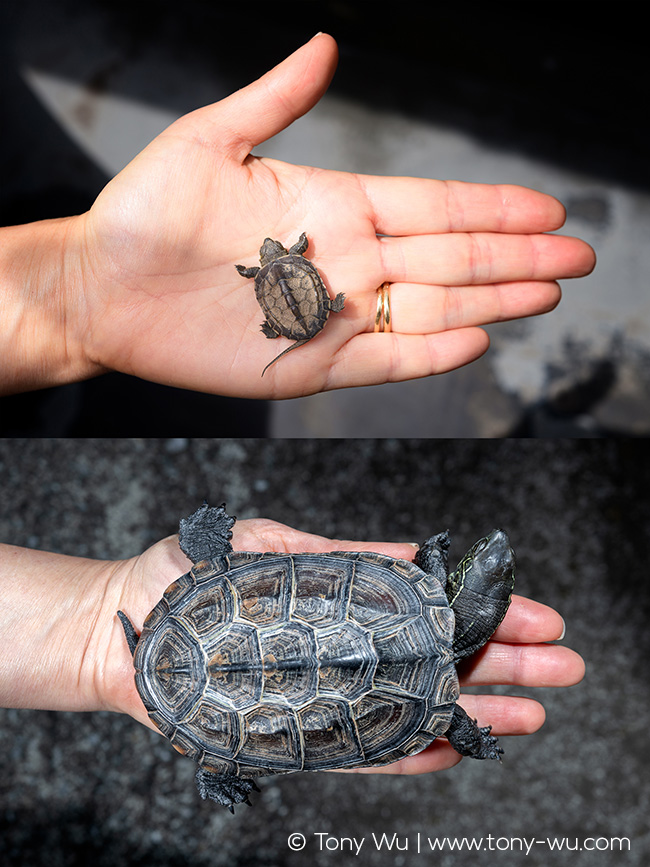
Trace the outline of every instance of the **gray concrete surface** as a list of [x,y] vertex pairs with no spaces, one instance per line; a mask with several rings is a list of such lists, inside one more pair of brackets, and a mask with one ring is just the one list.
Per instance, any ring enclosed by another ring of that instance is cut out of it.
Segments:
[[[592,276],[564,286],[565,299],[553,314],[522,322],[489,326],[493,346],[485,357],[462,371],[417,382],[348,390],[273,404],[268,432],[278,436],[450,436],[647,434],[650,430],[650,297],[648,290],[650,196],[635,112],[647,99],[647,75],[634,48],[636,36],[617,19],[581,21],[579,31],[564,18],[560,33],[553,25],[553,11],[531,31],[512,4],[496,4],[494,13],[472,3],[466,12],[412,5],[410,13],[390,21],[370,14],[373,4],[278,3],[268,15],[266,3],[249,3],[245,22],[235,8],[191,2],[180,13],[173,3],[112,8],[112,4],[71,2],[53,7],[42,0],[27,0],[16,7],[16,58],[23,80],[84,155],[109,178],[179,114],[221,97],[251,80],[318,29],[329,29],[341,41],[341,67],[330,92],[311,113],[257,150],[278,159],[350,171],[520,183],[558,196],[568,207],[567,233],[580,235],[596,248],[600,264]],[[601,40],[607,40],[608,69],[603,71]]]
[[[79,714],[22,710],[0,710],[0,863],[6,867],[137,864],[195,867],[361,864],[595,864],[647,865],[650,854],[648,827],[650,758],[647,746],[650,711],[648,618],[650,599],[647,582],[650,468],[646,444],[593,441],[276,441],[184,440],[114,441],[0,441],[0,542],[105,559],[132,556],[175,529],[178,520],[205,498],[226,503],[240,519],[264,515],[313,532],[341,538],[419,540],[446,526],[452,530],[452,556],[460,556],[478,535],[498,523],[509,532],[518,556],[518,592],[559,608],[567,623],[566,644],[584,655],[588,673],[582,684],[565,690],[497,687],[494,691],[534,696],[546,706],[547,724],[533,736],[506,739],[503,766],[467,761],[448,772],[414,778],[305,773],[265,781],[252,809],[238,809],[235,815],[199,799],[193,785],[193,766],[167,743],[129,718],[107,713]],[[534,844],[530,855],[505,851],[492,854],[414,853],[418,832],[425,838],[493,836],[493,845],[510,846],[511,837],[564,838],[579,850],[551,855],[545,843]],[[368,839],[360,855],[318,849],[316,833]],[[370,834],[396,834],[411,841],[409,852],[375,851]],[[629,837],[631,850],[591,852],[581,848],[591,836],[607,848],[611,837]],[[301,853],[290,853],[286,840],[294,831],[305,835],[308,847]]]

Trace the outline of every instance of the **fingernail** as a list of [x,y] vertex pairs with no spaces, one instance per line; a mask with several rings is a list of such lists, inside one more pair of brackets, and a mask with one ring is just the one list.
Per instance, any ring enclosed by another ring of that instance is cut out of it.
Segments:
[[416,549],[416,550],[420,548],[420,547],[419,543],[411,542],[409,542],[405,544],[407,544],[411,546]]
[[563,627],[562,632],[558,639],[557,640],[559,641],[563,640],[566,634],[566,624],[563,618],[562,617]]

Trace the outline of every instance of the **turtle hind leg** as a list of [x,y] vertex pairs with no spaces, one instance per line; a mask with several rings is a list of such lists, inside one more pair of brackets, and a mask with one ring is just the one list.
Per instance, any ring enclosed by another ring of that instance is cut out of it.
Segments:
[[471,719],[460,706],[456,703],[451,724],[445,735],[452,747],[461,755],[479,759],[496,759],[500,761],[504,751],[498,744],[498,739],[490,734],[491,726],[485,727],[478,727],[476,721]]
[[261,324],[261,330],[267,338],[272,339],[276,339],[281,335],[266,321]]
[[305,338],[297,341],[291,346],[286,349],[277,356],[270,362],[266,365],[261,375],[263,377],[268,368],[289,352],[305,344],[311,338]]
[[196,774],[196,782],[199,793],[203,799],[210,799],[234,812],[234,804],[245,803],[250,806],[249,794],[254,790],[259,791],[259,789],[253,780],[225,774],[217,774],[199,767]]
[[233,551],[230,541],[235,518],[227,515],[224,504],[216,508],[204,503],[197,511],[187,518],[181,520],[179,530],[179,547],[194,564],[204,559],[216,557]]

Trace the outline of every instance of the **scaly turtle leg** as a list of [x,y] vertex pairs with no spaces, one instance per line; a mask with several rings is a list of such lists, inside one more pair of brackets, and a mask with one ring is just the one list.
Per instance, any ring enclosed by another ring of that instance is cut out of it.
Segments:
[[438,580],[444,589],[446,587],[448,575],[448,551],[450,544],[449,533],[447,531],[431,537],[423,543],[416,553],[414,559],[414,563],[426,573]]
[[205,502],[197,511],[187,518],[180,520],[179,537],[179,544],[182,550],[193,563],[232,552],[232,546],[230,542],[232,535],[232,528],[236,519],[228,515],[225,510],[225,503],[218,507],[210,507]]
[[308,248],[309,242],[307,238],[306,233],[303,232],[300,236],[299,240],[289,249],[288,254],[303,255]]
[[478,727],[476,721],[470,718],[460,705],[455,705],[454,712],[450,726],[445,735],[451,745],[459,754],[477,759],[496,759],[500,760],[503,750],[498,744],[498,739],[490,734],[491,726],[483,727]]
[[276,339],[281,335],[266,321],[261,324],[261,331],[267,338],[272,339]]
[[260,791],[254,781],[250,779],[245,779],[232,775],[214,773],[200,767],[196,774],[196,782],[199,793],[203,799],[210,799],[229,809],[234,814],[234,805],[242,802],[251,806],[248,796],[253,790]]
[[260,270],[260,266],[247,267],[240,265],[235,265],[236,268],[240,275],[246,278],[256,278]]

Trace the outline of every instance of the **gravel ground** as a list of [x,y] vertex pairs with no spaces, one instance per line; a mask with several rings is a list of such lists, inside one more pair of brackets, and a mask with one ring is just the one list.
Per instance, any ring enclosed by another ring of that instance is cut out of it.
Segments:
[[[101,558],[129,557],[175,529],[177,521],[205,498],[225,502],[239,518],[266,516],[314,532],[341,538],[419,540],[446,526],[452,530],[452,557],[460,556],[478,536],[498,523],[508,531],[518,555],[518,592],[557,607],[567,621],[566,643],[584,655],[588,673],[583,683],[567,690],[512,690],[542,699],[548,715],[544,729],[531,737],[506,739],[503,766],[466,761],[448,772],[414,778],[303,773],[265,781],[252,809],[238,809],[235,815],[200,800],[193,786],[193,765],[157,736],[128,718],[108,713],[79,714],[21,710],[0,710],[0,864],[58,867],[81,864],[211,865],[414,864],[419,832],[422,863],[550,864],[647,864],[650,851],[647,827],[650,756],[647,749],[650,690],[647,677],[649,596],[647,586],[650,462],[645,444],[601,441],[282,441],[174,440],[0,440],[0,540],[25,546]],[[611,837],[629,837],[630,851],[595,855],[585,850],[550,856],[546,842],[535,843],[529,856],[507,851],[518,838],[568,838],[568,845],[582,847],[590,836],[607,848]],[[503,849],[498,856],[427,850],[427,838],[484,837],[483,845]],[[371,834],[385,833],[409,850],[377,850]],[[305,850],[291,853],[287,840],[292,832],[306,835]],[[338,840],[366,838],[358,856]]]

